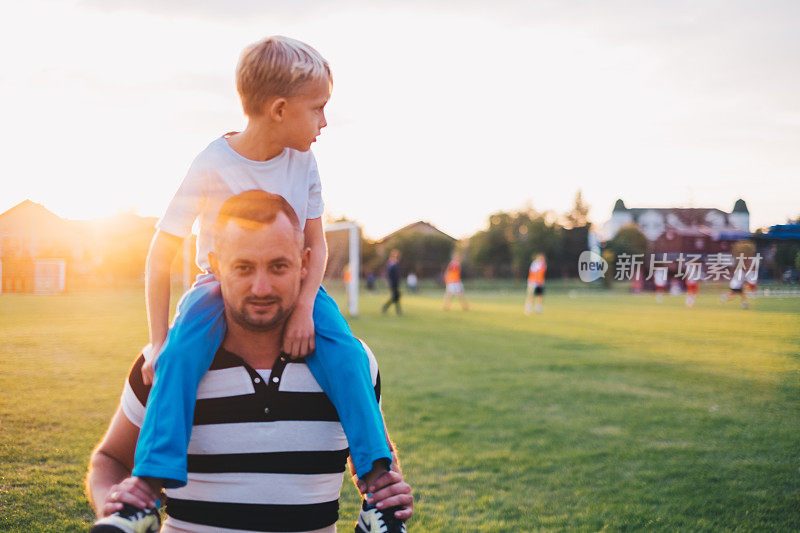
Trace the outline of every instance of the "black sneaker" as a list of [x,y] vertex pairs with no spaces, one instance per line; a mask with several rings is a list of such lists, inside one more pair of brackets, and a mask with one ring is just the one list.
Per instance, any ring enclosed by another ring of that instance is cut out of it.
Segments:
[[90,533],[158,533],[160,529],[160,516],[158,510],[154,508],[145,509],[141,509],[125,503],[123,507],[120,511],[97,521],[90,530]]
[[406,533],[405,523],[394,516],[394,512],[400,509],[400,507],[389,508],[381,510],[367,505],[366,501],[364,501],[355,529],[355,533]]

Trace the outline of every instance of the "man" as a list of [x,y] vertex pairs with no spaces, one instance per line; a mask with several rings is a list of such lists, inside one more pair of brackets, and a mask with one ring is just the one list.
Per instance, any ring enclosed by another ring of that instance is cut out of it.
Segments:
[[[310,257],[296,215],[284,198],[261,191],[249,191],[226,200],[214,230],[214,250],[209,256],[213,272],[220,283],[228,328],[223,344],[198,388],[194,424],[188,450],[189,482],[185,487],[166,490],[167,515],[163,532],[260,531],[293,531],[334,532],[338,514],[338,498],[348,449],[337,413],[303,362],[294,362],[280,352],[283,330],[296,302]],[[137,437],[149,391],[141,379],[141,356],[130,372],[120,405],[104,438],[92,455],[86,489],[100,520],[94,531],[157,532],[159,515],[153,510],[161,488],[150,480],[130,477]],[[411,494],[393,453],[393,467],[371,487],[358,487],[371,494],[362,510],[357,531],[405,531],[401,521],[409,518],[414,510]],[[367,348],[377,398],[380,394],[377,364]]]
[[400,252],[396,248],[390,251],[390,258],[387,264],[386,275],[390,287],[391,293],[389,300],[382,306],[382,312],[384,315],[393,303],[396,307],[396,314],[401,316],[400,295],[399,287],[400,279],[399,264]]

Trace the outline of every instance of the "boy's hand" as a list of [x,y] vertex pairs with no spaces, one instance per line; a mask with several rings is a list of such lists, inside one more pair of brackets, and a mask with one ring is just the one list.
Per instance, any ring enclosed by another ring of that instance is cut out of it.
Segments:
[[313,306],[309,307],[298,303],[288,320],[283,338],[283,351],[294,359],[307,356],[315,349],[314,335],[315,331],[312,314],[313,312]]
[[115,485],[110,488],[105,502],[100,508],[100,517],[104,517],[121,510],[125,503],[141,509],[155,507],[155,500],[159,497],[149,484],[142,479],[137,477],[130,477]]
[[156,345],[149,345],[144,348],[142,352],[147,352],[149,349],[149,354],[145,353],[145,360],[141,370],[144,385],[151,385],[154,378],[154,367],[156,360],[161,348],[160,344]]
[[[366,501],[371,505],[375,505],[378,509],[382,509],[392,507],[401,507],[393,513],[395,517],[404,521],[408,520],[413,515],[413,497],[410,486],[405,482],[401,474],[395,471],[390,471],[385,473],[376,480],[371,487],[365,487],[371,494]],[[360,489],[364,486],[362,482],[358,488]]]

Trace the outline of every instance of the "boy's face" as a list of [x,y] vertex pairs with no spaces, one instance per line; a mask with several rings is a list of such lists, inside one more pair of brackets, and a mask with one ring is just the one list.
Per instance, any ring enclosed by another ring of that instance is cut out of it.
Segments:
[[308,83],[302,94],[286,98],[283,121],[285,137],[285,146],[300,151],[308,151],[320,132],[327,124],[324,113],[324,109],[331,95],[331,88],[330,79],[322,78]]

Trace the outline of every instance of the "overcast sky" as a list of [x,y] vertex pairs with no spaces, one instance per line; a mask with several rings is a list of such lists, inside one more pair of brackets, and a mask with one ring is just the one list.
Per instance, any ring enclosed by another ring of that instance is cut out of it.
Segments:
[[218,135],[245,126],[232,77],[240,49],[269,34],[285,34],[309,42],[331,62],[335,81],[327,127],[313,149],[319,162],[328,213],[358,219],[369,236],[378,237],[414,220],[428,220],[455,237],[465,236],[484,226],[491,211],[516,209],[528,203],[538,210],[566,211],[581,188],[593,221],[602,225],[619,196],[631,207],[696,206],[731,210],[737,197],[745,198],[751,213],[751,228],[779,223],[800,213],[800,2],[495,1],[491,2],[261,1],[126,1],[3,2],[0,23],[0,154],[3,164],[0,212],[29,197],[66,218],[92,218],[127,209],[155,217],[163,211],[194,156]]

